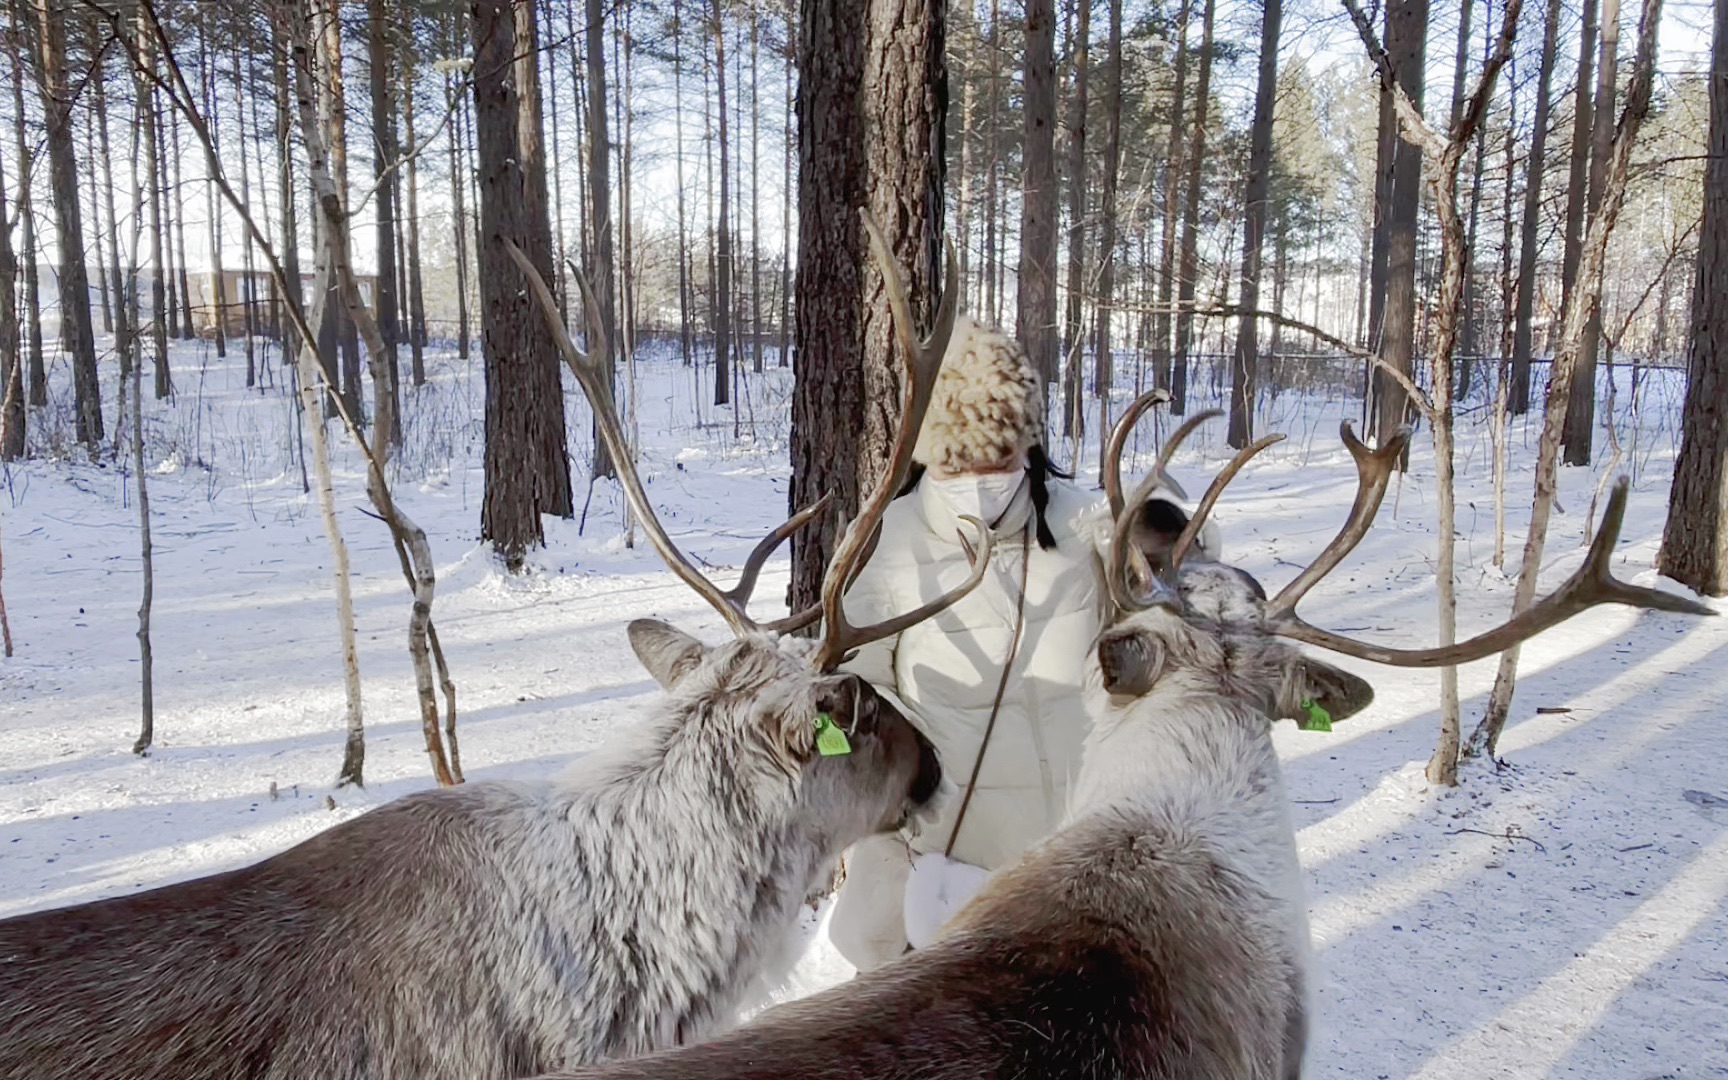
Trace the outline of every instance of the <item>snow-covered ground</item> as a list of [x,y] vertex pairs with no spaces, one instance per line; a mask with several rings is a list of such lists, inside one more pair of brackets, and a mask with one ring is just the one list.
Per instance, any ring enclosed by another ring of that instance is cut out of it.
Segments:
[[[1431,790],[1421,774],[1436,732],[1437,675],[1346,662],[1377,685],[1376,704],[1329,734],[1278,730],[1308,879],[1318,978],[1311,1075],[1336,1078],[1573,1077],[1626,1080],[1728,1076],[1728,623],[1614,609],[1598,609],[1527,645],[1501,772],[1474,766],[1457,790]],[[248,393],[238,352],[220,362],[201,344],[176,349],[176,401],[146,404],[155,544],[156,750],[136,758],[139,561],[132,479],[121,467],[42,457],[0,476],[0,541],[17,656],[0,662],[0,916],[149,887],[250,862],[397,795],[430,785],[405,642],[409,602],[383,527],[367,516],[353,453],[339,453],[341,521],[353,555],[368,734],[365,790],[332,788],[341,750],[342,693],[326,546],[287,434],[291,408],[280,386]],[[627,649],[623,623],[653,613],[717,641],[724,627],[643,548],[623,547],[615,489],[597,487],[585,526],[554,520],[527,576],[506,577],[479,544],[481,414],[478,362],[435,354],[432,385],[407,395],[407,450],[396,471],[397,497],[430,534],[440,576],[435,618],[459,689],[461,754],[470,779],[551,774],[651,706],[656,691]],[[657,359],[640,363],[643,471],[669,530],[696,559],[735,567],[758,535],[785,515],[786,373],[749,376],[740,416],[699,403],[711,374]],[[1244,472],[1219,507],[1228,557],[1270,584],[1284,582],[1331,537],[1354,495],[1354,473],[1334,434],[1357,401],[1287,394],[1267,405],[1262,424],[1293,435]],[[1413,467],[1357,554],[1310,597],[1304,613],[1320,624],[1406,645],[1432,642],[1434,503],[1426,432],[1418,434]],[[1623,370],[1617,416],[1635,484],[1616,572],[1647,584],[1663,521],[1680,385],[1670,374],[1648,378],[1635,422]],[[1491,565],[1494,512],[1481,410],[1465,415],[1460,454],[1461,618],[1466,634],[1504,616],[1512,583]],[[1554,583],[1577,564],[1597,473],[1566,469],[1543,581]],[[1516,565],[1530,488],[1535,426],[1513,428],[1507,562]],[[1194,494],[1224,458],[1221,427],[1180,455],[1176,470]],[[792,984],[799,993],[847,976],[845,964],[818,938]],[[1480,713],[1495,665],[1484,661],[1462,672],[1467,725]],[[766,602],[782,594],[782,561],[756,591]],[[589,430],[579,395],[570,390],[571,431]],[[51,414],[70,416],[61,366]],[[574,437],[576,476],[585,476],[586,451]],[[63,419],[39,434],[64,441]]]

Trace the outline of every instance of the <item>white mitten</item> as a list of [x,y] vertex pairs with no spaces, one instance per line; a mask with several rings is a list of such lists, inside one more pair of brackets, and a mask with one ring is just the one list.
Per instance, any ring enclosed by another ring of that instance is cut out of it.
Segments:
[[950,859],[937,851],[917,856],[912,866],[905,889],[903,914],[907,941],[915,950],[927,947],[950,917],[968,902],[990,877],[990,872],[979,867]]

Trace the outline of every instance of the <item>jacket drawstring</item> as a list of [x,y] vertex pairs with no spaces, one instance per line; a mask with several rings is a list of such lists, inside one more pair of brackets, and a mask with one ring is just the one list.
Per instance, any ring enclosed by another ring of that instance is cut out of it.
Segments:
[[980,775],[982,764],[994,730],[1023,632],[1029,564],[1029,554],[1032,526],[1029,521],[1022,529],[1022,563],[1014,627],[1008,652],[1004,662],[985,730],[951,833],[944,850],[944,857],[951,857]]

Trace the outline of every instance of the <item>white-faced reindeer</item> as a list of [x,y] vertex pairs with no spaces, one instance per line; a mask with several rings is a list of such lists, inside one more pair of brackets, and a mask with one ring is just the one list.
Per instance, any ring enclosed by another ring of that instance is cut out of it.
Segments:
[[1625,484],[1617,488],[1585,566],[1556,593],[1496,630],[1451,647],[1429,649],[1383,649],[1314,628],[1294,614],[1299,599],[1352,549],[1371,524],[1407,435],[1370,452],[1344,427],[1343,436],[1358,466],[1360,486],[1348,522],[1317,559],[1272,601],[1249,575],[1232,567],[1188,558],[1196,537],[1224,485],[1269,439],[1246,448],[1214,482],[1154,573],[1127,542],[1140,503],[1190,423],[1173,436],[1151,478],[1125,503],[1117,481],[1109,490],[1118,521],[1107,575],[1117,614],[1098,640],[1089,674],[1097,713],[1064,827],[1014,866],[997,873],[928,948],[822,994],[767,1011],[749,1024],[706,1044],[561,1076],[616,1080],[961,1077],[1182,1078],[1189,1080],[1279,1080],[1300,1075],[1305,1038],[1306,924],[1294,836],[1270,730],[1275,719],[1304,715],[1315,700],[1340,717],[1366,706],[1373,694],[1363,681],[1304,655],[1287,638],[1396,666],[1440,666],[1489,656],[1597,602],[1708,614],[1702,605],[1612,580],[1607,567],[1624,511]]
[[934,603],[879,625],[852,628],[839,610],[839,595],[903,475],[954,318],[955,265],[931,337],[914,342],[902,283],[871,223],[872,244],[884,270],[909,368],[893,463],[838,546],[823,587],[823,605],[785,622],[827,621],[817,642],[782,637],[744,612],[758,570],[776,544],[811,516],[814,507],[773,532],[749,558],[738,586],[725,592],[697,573],[662,530],[642,489],[597,367],[570,344],[539,275],[524,267],[588,394],[638,520],[666,562],[721,613],[737,639],[712,649],[658,621],[630,625],[633,649],[669,695],[637,729],[552,783],[479,783],[409,796],[355,818],[257,865],[152,891],[0,921],[0,1077],[178,1080],[182,1078],[507,1078],[673,1046],[723,1027],[783,964],[802,904],[829,879],[842,850],[865,835],[894,828],[930,800],[941,777],[932,747],[863,681],[835,670],[850,649],[938,612],[975,585],[989,557],[985,529],[971,579]]

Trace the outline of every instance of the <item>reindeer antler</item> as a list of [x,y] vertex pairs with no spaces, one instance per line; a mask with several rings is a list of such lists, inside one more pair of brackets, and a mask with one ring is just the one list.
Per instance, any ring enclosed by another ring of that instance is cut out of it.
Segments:
[[724,591],[697,570],[670,539],[649,501],[632,458],[612,398],[609,374],[599,357],[606,354],[604,331],[598,320],[598,309],[585,276],[575,273],[590,328],[590,351],[577,348],[562,320],[553,295],[531,260],[511,239],[505,238],[505,248],[524,276],[566,362],[590,402],[600,436],[616,468],[627,499],[648,538],[669,569],[714,607],[739,636],[761,631],[779,632],[803,617],[807,625],[811,613],[807,612],[768,624],[758,624],[747,615],[746,607],[762,566],[782,541],[815,517],[829,502],[827,494],[766,535],[747,558],[738,583]]
[[874,217],[865,209],[860,211],[875,261],[882,275],[891,313],[907,366],[901,389],[901,416],[892,451],[881,478],[837,544],[820,588],[825,631],[811,662],[820,670],[831,670],[859,646],[888,637],[947,608],[977,586],[987,568],[991,547],[989,528],[974,518],[963,518],[977,530],[980,539],[976,550],[962,538],[972,562],[972,573],[964,583],[913,611],[864,628],[850,625],[843,610],[843,591],[868,553],[883,515],[909,473],[912,453],[955,324],[959,291],[957,259],[951,244],[946,247],[946,282],[930,334],[920,339],[915,333],[903,276]]
[[[1161,447],[1156,463],[1126,501],[1121,494],[1121,456],[1130,429],[1151,406],[1169,398],[1160,390],[1153,390],[1134,400],[1113,430],[1107,446],[1104,472],[1106,489],[1114,519],[1111,552],[1104,568],[1105,581],[1113,601],[1123,610],[1142,610],[1156,603],[1178,603],[1173,581],[1182,561],[1194,543],[1223,490],[1252,457],[1286,437],[1281,434],[1268,435],[1244,447],[1214,479],[1172,547],[1168,566],[1163,569],[1163,580],[1159,580],[1130,540],[1134,516],[1160,482],[1174,486],[1166,467],[1181,444],[1200,424],[1223,415],[1221,410],[1206,410],[1186,420]],[[1131,578],[1138,577],[1145,585],[1136,588]]]
[[1372,524],[1395,469],[1411,436],[1411,430],[1407,425],[1401,426],[1375,450],[1371,450],[1354,434],[1351,423],[1346,420],[1340,424],[1340,437],[1354,460],[1358,471],[1358,491],[1350,513],[1344,525],[1315,561],[1297,575],[1264,609],[1269,622],[1292,612],[1299,601],[1315,584],[1334,569],[1362,539]]
[[1364,470],[1364,488],[1359,491],[1358,504],[1340,537],[1266,609],[1266,627],[1274,634],[1365,660],[1398,667],[1446,667],[1498,654],[1598,604],[1612,603],[1677,613],[1712,616],[1718,613],[1706,604],[1653,589],[1630,585],[1611,576],[1610,561],[1623,521],[1630,482],[1624,475],[1616,482],[1600,527],[1583,564],[1556,591],[1499,626],[1457,644],[1423,649],[1385,648],[1312,626],[1294,613],[1294,602],[1351,548],[1367,528],[1358,519],[1372,520],[1373,507],[1364,508],[1365,500],[1377,505],[1385,484],[1374,494],[1368,488],[1368,470]]

